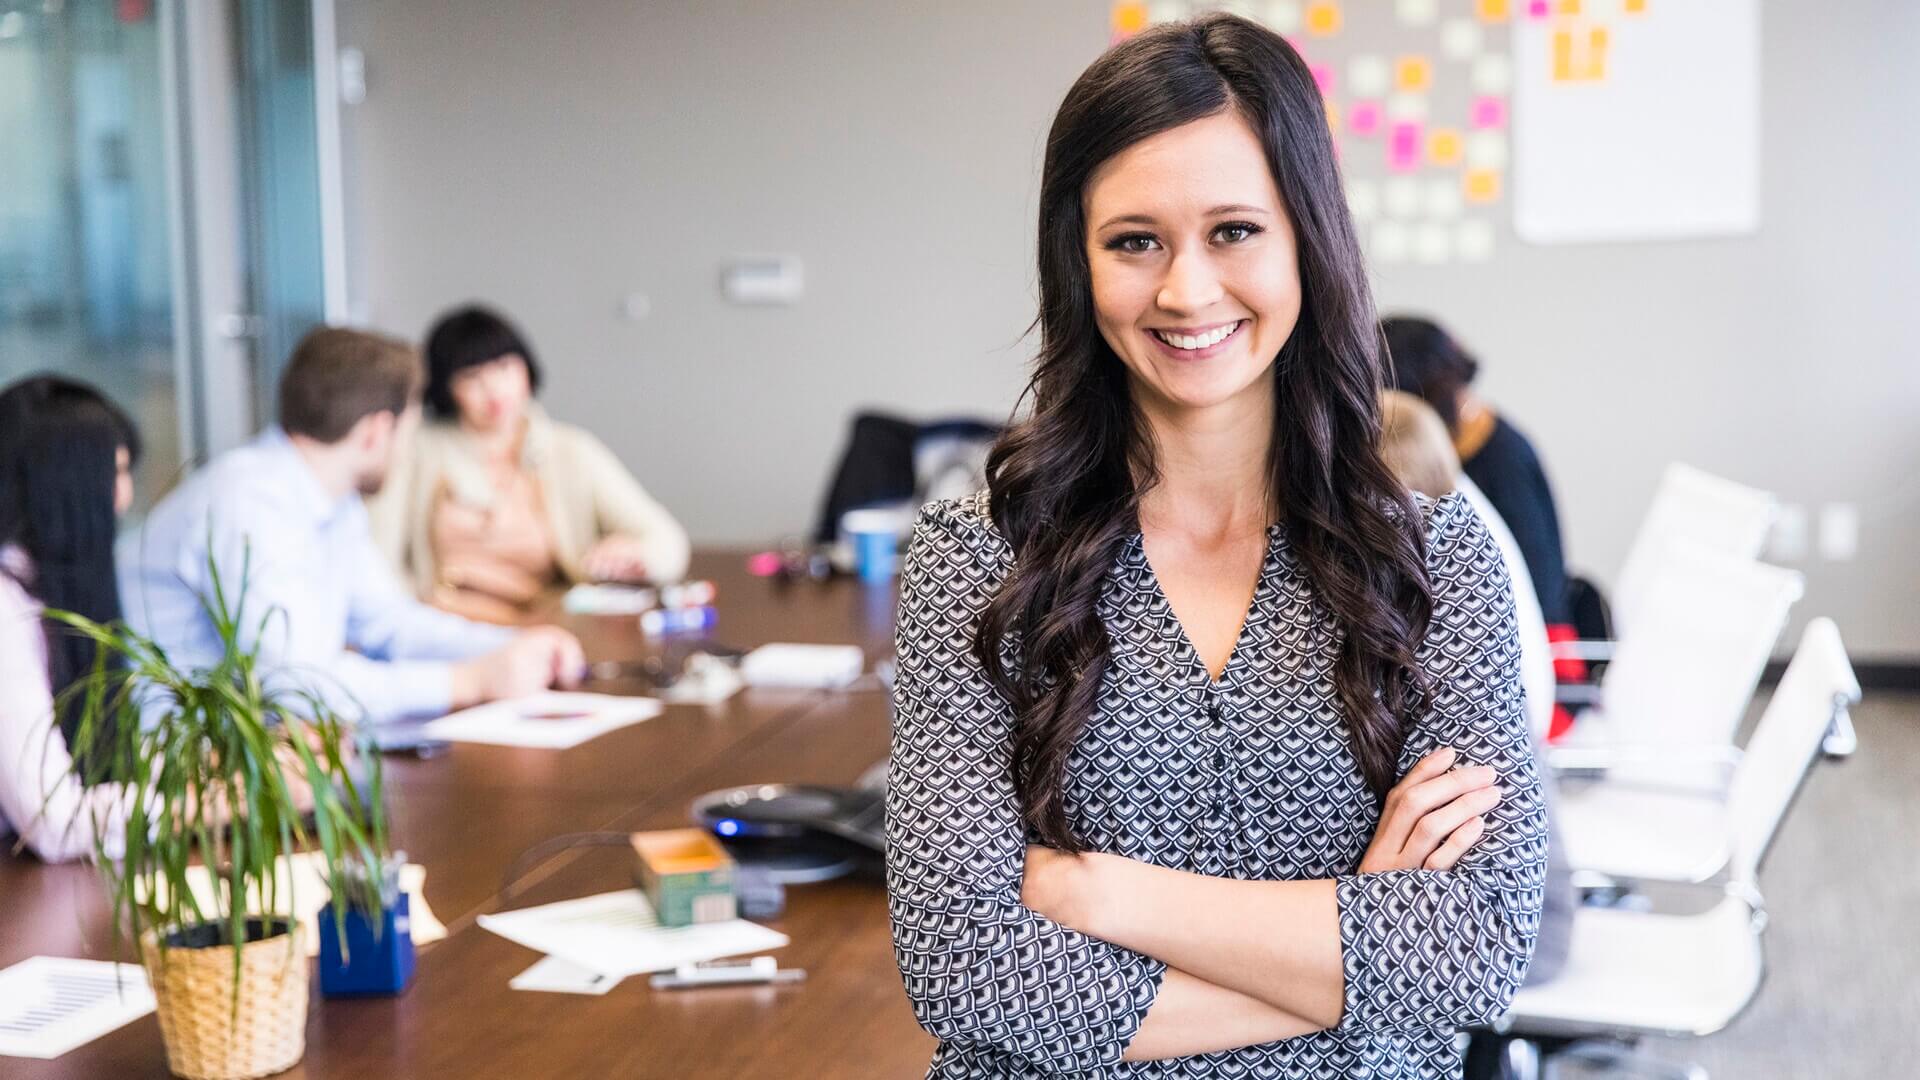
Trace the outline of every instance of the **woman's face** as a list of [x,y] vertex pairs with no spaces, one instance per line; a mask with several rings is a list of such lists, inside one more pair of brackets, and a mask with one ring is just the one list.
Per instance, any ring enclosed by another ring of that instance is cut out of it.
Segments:
[[1238,112],[1230,109],[1141,140],[1099,166],[1083,195],[1096,321],[1104,338],[1128,369],[1136,400],[1151,413],[1174,415],[1254,403],[1271,394],[1268,371],[1297,322],[1302,302],[1294,234],[1258,137]]
[[116,516],[123,516],[131,507],[134,500],[134,483],[131,464],[131,455],[127,446],[118,446],[115,452],[114,508]]
[[449,388],[463,425],[479,432],[495,432],[519,422],[532,395],[527,364],[518,353],[508,353],[488,362],[465,368],[452,377]]

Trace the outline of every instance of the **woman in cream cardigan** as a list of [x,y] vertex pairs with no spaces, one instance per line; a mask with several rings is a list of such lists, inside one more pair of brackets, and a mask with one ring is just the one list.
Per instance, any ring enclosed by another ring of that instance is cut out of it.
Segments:
[[517,620],[537,594],[555,583],[587,581],[674,581],[684,575],[690,550],[685,532],[599,440],[584,430],[551,420],[534,399],[541,373],[530,346],[503,317],[472,305],[443,316],[430,331],[425,347],[427,422],[421,425],[378,498],[369,503],[377,539],[424,600],[467,617],[506,622]]

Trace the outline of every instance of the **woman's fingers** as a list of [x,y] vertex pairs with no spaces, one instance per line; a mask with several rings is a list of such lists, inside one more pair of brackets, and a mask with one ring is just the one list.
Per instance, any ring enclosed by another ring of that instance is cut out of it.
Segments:
[[1423,868],[1431,870],[1452,870],[1463,856],[1484,834],[1486,824],[1484,816],[1475,816],[1460,825],[1423,863]]
[[1497,778],[1495,770],[1488,766],[1475,766],[1450,770],[1409,785],[1404,779],[1388,797],[1377,839],[1396,852],[1407,846],[1412,831],[1427,814],[1470,792],[1491,787]]
[[1421,866],[1469,821],[1484,814],[1497,805],[1503,793],[1499,787],[1487,787],[1470,791],[1427,813],[1414,826],[1402,851],[1406,866]]
[[1396,789],[1411,787],[1426,780],[1443,774],[1453,765],[1457,758],[1457,753],[1452,747],[1443,747],[1425,755],[1395,786]]

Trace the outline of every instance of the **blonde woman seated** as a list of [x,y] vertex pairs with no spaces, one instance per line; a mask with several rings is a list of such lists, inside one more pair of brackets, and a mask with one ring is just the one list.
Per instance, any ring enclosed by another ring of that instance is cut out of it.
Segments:
[[541,373],[532,350],[512,325],[489,309],[471,305],[443,316],[430,331],[424,349],[429,375],[425,394],[428,416],[380,497],[370,504],[376,538],[424,601],[466,617],[499,622],[518,621],[532,600],[553,585],[584,581],[672,581],[684,576],[690,551],[685,531],[597,438],[581,429],[551,420],[535,400]]

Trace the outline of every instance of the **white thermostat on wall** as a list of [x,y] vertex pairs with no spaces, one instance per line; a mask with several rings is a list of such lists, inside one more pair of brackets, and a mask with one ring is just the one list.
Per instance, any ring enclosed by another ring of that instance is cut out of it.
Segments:
[[723,296],[730,303],[746,305],[778,305],[796,303],[803,293],[804,277],[801,260],[796,256],[742,256],[734,259],[723,268],[721,284]]

